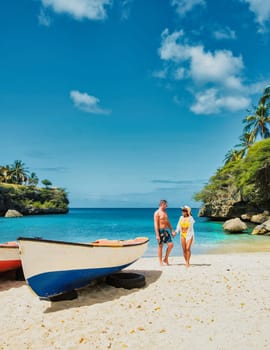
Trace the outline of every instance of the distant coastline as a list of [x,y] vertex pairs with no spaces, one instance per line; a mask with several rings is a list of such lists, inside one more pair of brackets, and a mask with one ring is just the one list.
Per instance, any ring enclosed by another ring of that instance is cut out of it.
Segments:
[[60,188],[43,188],[21,185],[6,184],[0,183],[0,216],[13,217],[28,215],[64,214],[69,211],[68,205],[69,203],[66,191]]
[[67,193],[64,188],[53,187],[51,181],[47,179],[41,181],[44,187],[38,187],[39,179],[35,172],[30,172],[23,162],[20,160],[15,160],[14,163],[6,165],[0,165],[0,216],[11,217],[18,217],[26,215],[57,214],[64,214],[68,212],[68,206],[69,202]]

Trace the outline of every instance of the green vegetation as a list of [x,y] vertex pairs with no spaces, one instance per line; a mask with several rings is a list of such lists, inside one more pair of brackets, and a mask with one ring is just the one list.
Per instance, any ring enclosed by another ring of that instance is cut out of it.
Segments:
[[66,191],[62,188],[51,187],[52,185],[51,181],[46,179],[41,182],[46,188],[37,187],[39,180],[36,174],[32,172],[30,175],[23,162],[16,160],[13,165],[0,166],[0,215],[4,215],[8,209],[15,209],[19,211],[24,215],[44,213],[63,213],[68,211],[68,205],[69,203]]
[[[262,208],[270,208],[270,133],[269,129],[270,123],[270,87],[267,87],[259,101],[258,107],[254,108],[254,113],[245,117],[243,121],[245,125],[243,134],[240,138],[241,143],[236,146],[226,154],[224,166],[218,169],[215,175],[211,177],[209,183],[198,193],[194,197],[194,199],[206,203],[210,203],[216,201],[217,197],[224,199],[230,196],[240,196],[239,201],[250,203]],[[257,138],[261,138],[260,142]]]
[[245,158],[238,160],[227,162],[222,168],[218,169],[215,175],[210,180],[203,190],[195,195],[195,199],[206,203],[210,203],[216,200],[217,197],[228,197],[232,192],[232,188],[234,193],[239,192],[243,201],[251,203],[257,206],[270,206],[270,138],[257,142],[249,148],[248,152]]
[[44,179],[42,182],[42,183],[46,188],[50,188],[48,187],[52,186],[52,184],[50,180]]
[[0,164],[0,182],[7,183],[15,184],[19,184],[20,185],[24,183],[26,184],[28,180],[28,169],[24,166],[26,165],[19,160],[15,160],[13,164],[9,165],[1,166]]

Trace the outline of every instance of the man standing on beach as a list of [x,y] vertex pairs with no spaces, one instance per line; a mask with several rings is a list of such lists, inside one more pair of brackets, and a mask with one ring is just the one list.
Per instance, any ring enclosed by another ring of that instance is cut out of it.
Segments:
[[[167,265],[169,265],[169,260],[168,262],[169,255],[173,247],[172,237],[171,236],[170,232],[171,230],[173,236],[175,236],[175,232],[172,227],[169,221],[168,216],[166,209],[168,205],[166,200],[160,200],[159,209],[155,211],[154,216],[154,225],[156,237],[158,244],[158,256],[160,264],[162,266],[164,262]],[[162,260],[163,246],[163,244],[168,244],[164,260]]]

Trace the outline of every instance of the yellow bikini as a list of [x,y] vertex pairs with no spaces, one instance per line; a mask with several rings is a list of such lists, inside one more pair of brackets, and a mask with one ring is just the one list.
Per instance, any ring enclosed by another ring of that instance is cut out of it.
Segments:
[[181,232],[181,237],[182,235],[185,239],[187,236],[187,234],[189,226],[189,221],[187,220],[182,220],[184,219],[180,220]]
[[187,241],[193,238],[193,242],[195,239],[193,226],[195,222],[195,221],[192,216],[187,217],[181,216],[179,219],[176,229],[176,233],[180,233],[181,237],[185,238],[186,240]]

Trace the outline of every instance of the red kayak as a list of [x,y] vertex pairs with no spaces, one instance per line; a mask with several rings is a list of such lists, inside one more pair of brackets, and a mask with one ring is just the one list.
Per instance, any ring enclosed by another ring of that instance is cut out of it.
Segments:
[[21,267],[21,260],[19,252],[19,247],[17,243],[15,242],[8,242],[0,244],[0,273],[12,270],[15,270]]

